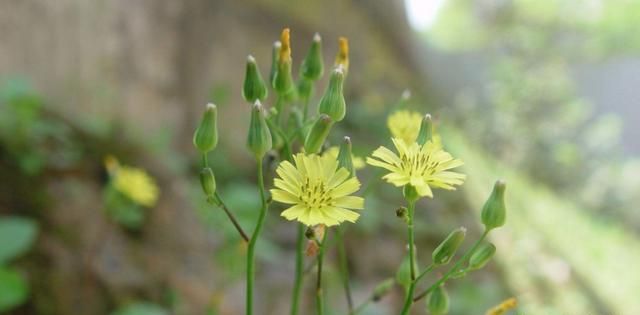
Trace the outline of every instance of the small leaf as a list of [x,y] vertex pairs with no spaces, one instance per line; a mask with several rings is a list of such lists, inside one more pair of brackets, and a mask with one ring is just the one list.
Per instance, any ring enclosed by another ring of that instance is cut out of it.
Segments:
[[0,266],[0,313],[10,310],[25,302],[28,296],[28,284],[22,275],[17,271],[6,267]]
[[32,245],[36,237],[37,230],[37,226],[35,222],[29,219],[17,217],[0,217],[0,264],[6,263],[10,260],[15,258],[26,252]]

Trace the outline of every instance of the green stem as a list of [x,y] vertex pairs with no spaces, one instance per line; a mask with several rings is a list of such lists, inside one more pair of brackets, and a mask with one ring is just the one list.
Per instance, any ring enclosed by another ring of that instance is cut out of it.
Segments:
[[296,244],[295,272],[295,277],[292,297],[291,310],[290,315],[298,315],[299,306],[302,284],[304,268],[304,241],[305,237],[304,234],[305,228],[303,224],[298,224]]
[[342,277],[343,285],[347,302],[349,314],[353,312],[353,302],[350,288],[349,277],[348,258],[346,252],[344,241],[344,233],[343,228],[339,226],[336,233],[338,253],[339,265],[341,277]]
[[222,200],[217,191],[216,190],[214,197],[215,199],[213,200],[226,214],[236,229],[244,240],[245,242],[249,242],[250,240],[249,238],[245,232],[242,228],[237,220],[233,214]]
[[321,243],[318,255],[317,271],[316,294],[316,315],[324,315],[323,291],[322,286],[322,277],[323,261],[326,244],[327,235],[329,231],[326,229]]
[[369,297],[358,306],[356,308],[349,312],[349,315],[354,315],[358,314],[364,310],[373,300],[373,295],[372,295]]
[[280,126],[281,120],[282,112],[284,109],[284,96],[279,94],[278,93],[276,100],[276,102],[274,106],[275,107],[277,112],[276,113],[275,121],[276,125]]
[[447,281],[451,275],[458,271],[464,262],[468,260],[468,259],[486,237],[490,230],[485,230],[481,236],[465,254],[458,260],[454,266],[450,268],[446,274],[442,276],[439,280],[426,290],[416,296],[413,300],[414,302],[419,300],[426,296],[430,292],[441,285],[443,283]]
[[261,202],[261,207],[257,223],[248,245],[247,263],[246,302],[246,315],[253,315],[253,289],[255,273],[255,252],[256,244],[265,221],[267,209],[267,202],[265,192],[263,174],[263,166],[262,157],[257,161],[258,173],[258,180]]
[[411,281],[407,294],[405,298],[405,302],[401,314],[404,315],[408,315],[413,301],[413,294],[415,290],[416,282],[415,246],[414,235],[414,231],[413,224],[415,204],[415,200],[411,201],[408,201],[408,217],[407,221],[408,231],[409,257]]

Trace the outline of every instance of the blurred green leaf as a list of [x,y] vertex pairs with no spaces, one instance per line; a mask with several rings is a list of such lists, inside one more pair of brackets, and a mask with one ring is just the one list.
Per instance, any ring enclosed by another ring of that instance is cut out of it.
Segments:
[[6,263],[27,251],[31,246],[35,239],[37,231],[37,226],[35,222],[29,219],[17,217],[2,217],[0,220],[0,264]]
[[16,270],[6,267],[0,266],[0,313],[10,310],[26,301],[29,291],[28,284],[22,275]]
[[155,304],[147,302],[139,302],[130,304],[122,308],[111,314],[112,315],[169,315],[170,313],[161,307]]

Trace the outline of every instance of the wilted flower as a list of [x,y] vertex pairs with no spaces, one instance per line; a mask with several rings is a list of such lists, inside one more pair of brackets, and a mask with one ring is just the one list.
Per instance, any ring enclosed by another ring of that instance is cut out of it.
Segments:
[[448,170],[464,165],[462,161],[454,158],[440,147],[429,141],[422,146],[415,142],[407,146],[402,139],[394,138],[392,140],[398,153],[398,155],[387,148],[381,146],[373,152],[372,157],[367,157],[367,163],[371,165],[381,167],[391,171],[382,178],[398,187],[409,185],[413,186],[419,196],[433,197],[431,188],[441,188],[449,190],[455,189],[454,185],[459,185],[463,183],[466,175]]
[[348,209],[363,209],[365,199],[355,196],[349,196],[360,188],[360,183],[356,177],[351,177],[348,171],[343,168],[338,168],[338,163],[336,159],[325,159],[315,154],[306,155],[301,153],[294,155],[295,165],[287,161],[281,162],[276,171],[279,177],[274,180],[275,189],[270,189],[274,201],[294,205],[280,214],[288,220],[297,220],[308,226],[322,224],[329,226],[337,225],[345,221],[354,222],[358,219],[359,214]]

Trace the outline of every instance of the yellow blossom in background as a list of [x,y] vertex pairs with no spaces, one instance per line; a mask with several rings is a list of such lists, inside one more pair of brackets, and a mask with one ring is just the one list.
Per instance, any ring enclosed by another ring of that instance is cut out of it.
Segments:
[[349,209],[364,209],[364,199],[356,196],[349,196],[360,188],[360,183],[356,177],[351,177],[349,171],[343,168],[339,168],[337,159],[322,158],[315,154],[306,155],[302,152],[294,156],[295,165],[287,161],[281,162],[276,170],[278,177],[273,180],[275,188],[270,190],[273,200],[283,203],[293,205],[280,214],[288,220],[296,220],[308,226],[323,224],[327,226],[337,225],[345,221],[354,222],[358,219],[359,214]]
[[455,189],[454,185],[459,185],[463,183],[466,175],[448,170],[464,165],[462,161],[453,157],[439,146],[430,141],[421,146],[415,142],[409,145],[405,144],[404,140],[397,138],[392,139],[398,154],[397,154],[385,147],[380,147],[373,152],[371,157],[367,157],[367,163],[371,165],[381,167],[390,171],[390,173],[382,177],[388,182],[396,186],[401,187],[409,184],[412,185],[420,196],[424,196],[433,197],[431,187],[451,190]]
[[105,159],[105,166],[112,179],[112,184],[115,189],[136,203],[146,207],[151,207],[156,204],[159,194],[159,190],[155,181],[147,172],[142,169],[138,168],[120,165],[118,161],[112,156],[107,156]]
[[[339,147],[337,146],[332,146],[323,152],[322,157],[337,159],[339,152]],[[357,157],[359,156],[352,155],[352,161],[354,169],[357,170],[363,169],[366,165],[364,159],[361,157]]]
[[388,116],[387,125],[391,133],[393,138],[398,138],[403,140],[408,145],[416,141],[418,136],[422,119],[422,115],[417,112],[406,110],[399,110]]
[[517,305],[517,300],[514,298],[509,298],[498,305],[488,310],[485,314],[488,315],[502,315],[506,313],[508,311],[514,309]]

